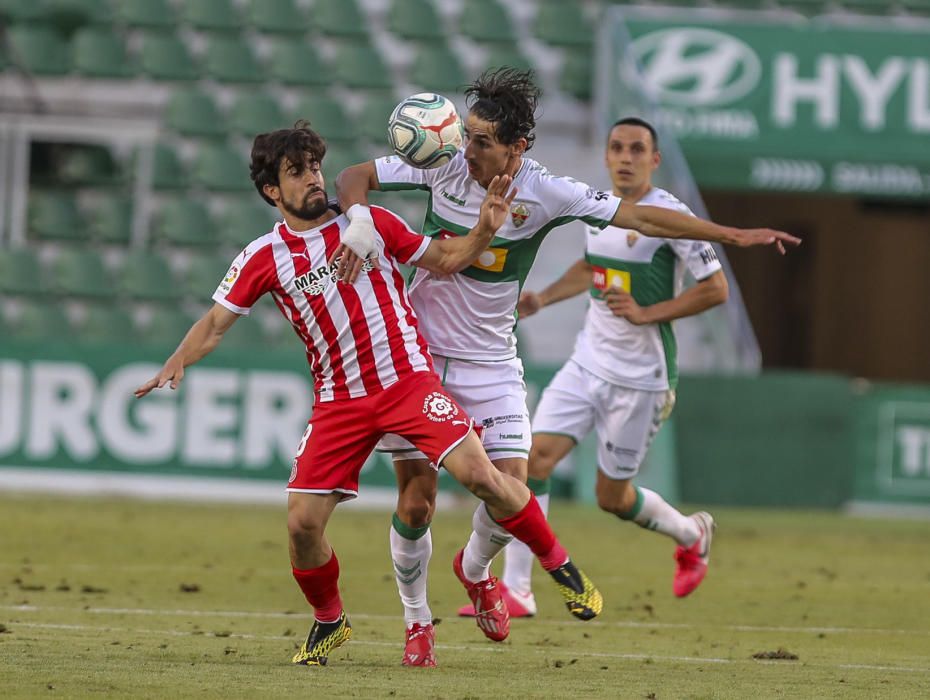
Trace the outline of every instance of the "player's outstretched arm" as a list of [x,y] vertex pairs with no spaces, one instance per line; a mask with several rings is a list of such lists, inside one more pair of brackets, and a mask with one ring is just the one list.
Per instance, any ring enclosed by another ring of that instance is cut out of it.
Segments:
[[622,201],[611,223],[622,228],[633,229],[647,236],[713,241],[743,247],[758,245],[775,245],[781,254],[785,254],[785,245],[798,246],[802,240],[784,232],[767,228],[757,229],[743,229],[724,226],[679,212],[659,207],[632,204]]
[[345,168],[336,178],[336,192],[340,206],[350,220],[349,226],[343,231],[340,245],[329,259],[330,264],[338,258],[337,276],[344,281],[352,283],[356,280],[366,259],[370,258],[374,268],[378,267],[377,258],[374,254],[376,250],[374,224],[368,205],[368,191],[373,190],[381,190],[374,161],[367,162]]
[[219,304],[215,304],[204,316],[195,322],[173,354],[169,357],[158,374],[135,390],[134,394],[138,399],[157,388],[163,388],[167,383],[174,391],[183,379],[185,368],[201,359],[217,347],[225,333],[240,316]]
[[544,307],[575,296],[590,288],[592,268],[584,259],[579,259],[558,279],[540,292],[524,291],[521,295],[517,307],[519,318],[525,318],[534,314]]
[[511,188],[512,178],[508,175],[494,177],[488,186],[486,195],[481,206],[478,223],[464,236],[446,239],[433,239],[426,251],[414,264],[439,274],[451,274],[462,270],[474,262],[488,247],[496,233],[505,222],[510,211],[510,207],[517,192],[517,188]]

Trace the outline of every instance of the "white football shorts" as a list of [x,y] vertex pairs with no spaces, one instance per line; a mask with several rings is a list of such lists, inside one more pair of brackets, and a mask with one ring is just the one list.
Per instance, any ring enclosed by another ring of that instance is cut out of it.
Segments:
[[675,391],[645,391],[623,387],[606,381],[590,372],[574,361],[570,359],[558,372],[544,391],[535,412],[532,424],[533,434],[542,433],[567,435],[578,444],[594,427],[596,431],[598,468],[610,479],[621,480],[631,479],[637,474],[650,444],[664,421],[670,415],[675,403]]
[[[454,359],[433,355],[435,369],[444,387],[474,421],[475,426],[480,429],[483,446],[492,460],[513,457],[527,459],[531,442],[530,420],[526,404],[527,398],[522,361],[518,358],[500,361],[479,362]],[[408,440],[389,433],[377,445],[377,451],[392,453],[394,461],[409,459],[426,459]]]

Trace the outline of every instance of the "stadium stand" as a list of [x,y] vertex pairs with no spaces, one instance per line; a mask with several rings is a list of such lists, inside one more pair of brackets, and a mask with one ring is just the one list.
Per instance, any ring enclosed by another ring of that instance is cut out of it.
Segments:
[[[457,0],[142,0],[0,0],[0,16],[6,39],[0,51],[0,78],[6,86],[30,83],[37,98],[17,103],[4,97],[0,108],[68,118],[83,114],[109,114],[156,123],[155,144],[114,147],[97,142],[59,143],[34,151],[23,232],[0,233],[0,289],[5,301],[55,292],[99,300],[76,327],[83,338],[98,334],[124,338],[132,333],[135,303],[203,303],[218,280],[198,285],[194,281],[220,274],[240,246],[269,229],[276,213],[256,197],[246,169],[251,135],[306,119],[330,142],[324,167],[330,186],[340,168],[386,151],[386,119],[400,96],[414,90],[454,91],[485,67],[535,68],[544,89],[547,116],[587,123],[591,111],[594,26],[606,0]],[[769,0],[709,0],[701,6],[802,15],[929,17],[930,0]],[[415,225],[423,212],[423,194],[403,192],[372,197],[398,210]],[[153,148],[150,198],[143,203],[133,201],[139,149]],[[7,320],[7,326],[41,334],[31,306]],[[108,308],[103,299],[115,289],[133,299],[127,309]],[[163,320],[146,327],[145,337],[162,337],[170,324]],[[139,237],[133,235],[134,214],[142,211],[148,224]],[[179,284],[162,252],[180,265],[185,283]],[[638,4],[675,7],[691,3],[665,0]],[[117,266],[111,278],[99,252]],[[72,249],[89,245],[86,256]]]

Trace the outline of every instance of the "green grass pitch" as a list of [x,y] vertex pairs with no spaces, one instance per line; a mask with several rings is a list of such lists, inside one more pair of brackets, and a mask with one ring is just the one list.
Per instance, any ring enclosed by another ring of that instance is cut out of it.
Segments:
[[[719,524],[707,580],[691,597],[680,601],[671,595],[672,542],[586,507],[554,503],[551,521],[574,557],[604,592],[606,610],[595,623],[571,619],[545,575],[537,568],[535,578],[540,616],[515,622],[505,644],[487,642],[471,621],[454,615],[466,598],[450,569],[451,558],[468,536],[470,507],[438,514],[433,526],[434,556],[430,574],[431,606],[437,619],[438,669],[402,669],[403,622],[392,575],[388,547],[389,513],[337,508],[329,533],[341,561],[343,597],[356,635],[321,668],[293,667],[288,660],[309,629],[310,611],[289,574],[284,507],[188,504],[0,495],[0,697],[215,698],[329,697],[466,698],[930,698],[930,527],[927,522],[860,519],[825,513],[715,509]],[[755,660],[753,655],[783,649],[798,660]]]

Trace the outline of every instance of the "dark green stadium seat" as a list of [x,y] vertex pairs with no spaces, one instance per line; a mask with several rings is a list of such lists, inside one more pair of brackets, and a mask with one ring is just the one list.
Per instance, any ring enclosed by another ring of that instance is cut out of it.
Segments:
[[102,199],[93,206],[88,217],[88,228],[94,240],[101,243],[110,244],[126,245],[130,242],[132,231],[132,200],[129,196],[121,195],[113,195]]
[[586,101],[591,100],[593,76],[592,52],[589,48],[579,50],[567,51],[565,57],[559,80],[559,87],[566,92],[581,100]]
[[199,78],[200,72],[183,41],[177,35],[169,33],[151,33],[143,37],[140,58],[141,67],[144,72],[155,80],[174,81],[182,81],[195,80]]
[[778,0],[778,8],[792,10],[805,16],[810,17],[823,14],[826,8],[826,0]]
[[891,14],[893,8],[892,3],[887,0],[843,0],[839,3],[846,12],[859,15],[880,16],[885,16]]
[[536,68],[533,64],[517,46],[507,44],[500,43],[490,45],[490,50],[488,53],[485,65],[485,69],[495,70],[504,67],[509,67],[521,70],[530,70]]
[[187,188],[189,180],[186,170],[174,148],[166,143],[159,143],[154,146],[153,155],[153,166],[152,187],[157,190],[170,190]]
[[538,13],[536,19],[534,33],[537,38],[552,45],[571,46],[589,46],[593,44],[594,30],[585,19],[580,6],[574,3],[566,3],[559,0],[540,0]]
[[53,287],[56,292],[66,297],[112,298],[114,294],[114,287],[107,269],[99,253],[88,250],[62,250],[55,261],[53,268]]
[[242,28],[242,23],[234,3],[230,0],[185,0],[179,4],[181,19],[196,29],[203,30],[237,32]]
[[437,43],[422,46],[419,51],[414,62],[410,77],[410,81],[425,91],[434,91],[444,93],[457,93],[466,81],[466,76],[455,53],[443,43]]
[[509,42],[516,41],[517,37],[509,16],[506,11],[497,0],[466,0],[463,7],[459,22],[459,29],[462,34],[478,42]]
[[276,220],[280,218],[277,210],[256,197],[250,199],[239,197],[230,199],[222,206],[218,215],[219,222],[218,231],[222,241],[239,250],[256,238],[271,231]]
[[909,14],[924,17],[930,17],[930,0],[899,0],[899,6]]
[[156,211],[153,232],[154,237],[158,240],[185,246],[203,246],[216,244],[217,238],[216,231],[207,208],[203,201],[183,198],[182,199],[163,201]]
[[150,320],[139,336],[147,344],[169,347],[176,347],[181,341],[196,320],[184,311],[176,308],[159,308],[154,311]]
[[368,33],[364,16],[356,0],[315,0],[312,11],[312,17],[315,24],[324,35],[347,36],[359,38],[366,37]]
[[349,118],[340,102],[323,93],[301,98],[292,116],[292,123],[302,119],[310,122],[313,129],[323,136],[327,142],[350,142],[357,139],[358,134],[354,120]]
[[56,191],[31,190],[29,194],[28,207],[28,229],[30,233],[42,239],[51,240],[80,240],[86,236],[85,228],[73,194]]
[[213,253],[193,256],[189,259],[187,269],[184,277],[186,294],[190,299],[200,302],[208,302],[229,269],[230,260],[226,257]]
[[99,305],[95,304],[88,307],[84,319],[73,325],[73,330],[78,341],[84,344],[98,344],[105,345],[115,343],[134,343],[137,338],[131,315],[124,309],[110,305]]
[[233,36],[216,36],[209,43],[205,57],[205,69],[207,74],[219,82],[240,83],[256,83],[265,81],[265,72],[253,53],[249,44],[241,38]]
[[194,182],[210,190],[225,191],[248,191],[253,189],[253,185],[249,177],[249,170],[247,160],[227,145],[215,144],[202,146],[194,163],[192,175]]
[[328,153],[324,159],[323,168],[327,191],[331,196],[335,191],[335,180],[339,173],[346,167],[370,160],[370,158],[363,152],[347,146],[338,149],[334,149],[332,153]]
[[37,25],[15,25],[7,29],[8,50],[17,64],[30,73],[49,76],[64,75],[70,71],[70,55],[67,41],[62,33],[49,26]]
[[251,0],[248,11],[249,22],[254,29],[269,34],[301,34],[307,31],[310,25],[307,17],[301,9],[291,0]]
[[60,184],[74,186],[106,186],[120,184],[122,174],[120,165],[116,161],[112,152],[107,146],[86,144],[69,144],[66,148],[61,149],[58,156],[56,166],[56,179]]
[[117,0],[116,5],[116,19],[120,22],[131,27],[159,29],[169,29],[176,26],[177,20],[172,4],[166,0]]
[[39,257],[32,248],[19,248],[17,249],[0,249],[0,292],[15,295],[36,295],[43,294],[48,291]]
[[9,25],[20,23],[41,21],[46,18],[46,14],[44,6],[35,0],[0,0],[0,20]]
[[314,46],[304,38],[278,38],[272,43],[270,60],[267,72],[270,78],[286,85],[313,86],[322,86],[329,85],[332,80],[330,69],[323,60]]
[[183,295],[183,287],[178,284],[172,271],[166,260],[156,253],[148,251],[132,253],[124,260],[118,275],[119,292],[133,299],[169,302],[179,300]]
[[125,78],[135,74],[135,69],[129,60],[121,37],[113,32],[112,28],[88,27],[78,31],[72,41],[72,63],[77,72],[90,77],[101,78]]
[[53,339],[59,341],[69,333],[69,324],[67,316],[60,302],[56,301],[41,302],[35,301],[25,304],[20,310],[19,316],[13,322],[7,321],[13,330],[13,335],[16,339],[37,341]]
[[252,139],[257,134],[284,128],[290,126],[280,107],[275,99],[267,94],[253,92],[240,95],[233,104],[230,111],[230,122],[233,130]]
[[181,135],[192,137],[224,138],[228,130],[223,117],[212,97],[208,94],[196,88],[177,90],[171,95],[166,110],[166,125],[171,129]]
[[393,33],[405,39],[418,40],[444,40],[445,34],[438,14],[432,0],[393,0],[388,15],[388,29]]
[[363,44],[347,43],[338,48],[336,58],[334,62],[334,80],[351,88],[374,89],[388,89],[393,85],[388,69],[378,51],[372,46]]
[[391,96],[378,96],[370,97],[364,105],[362,111],[357,120],[361,135],[373,143],[383,147],[388,145],[388,119],[399,101]]
[[42,0],[41,4],[48,21],[67,33],[71,33],[78,27],[94,24],[102,25],[110,22],[112,18],[112,13],[107,0]]

